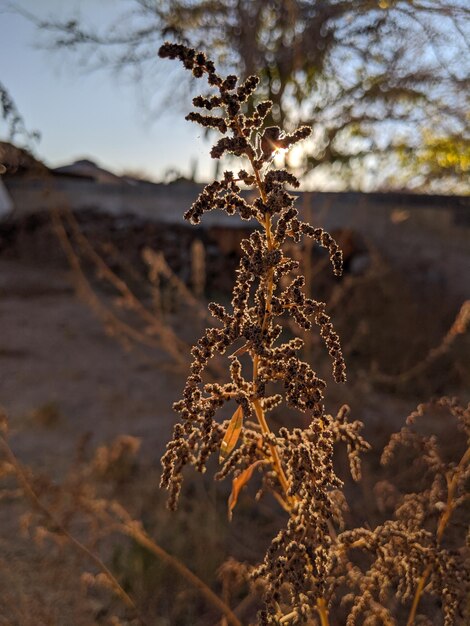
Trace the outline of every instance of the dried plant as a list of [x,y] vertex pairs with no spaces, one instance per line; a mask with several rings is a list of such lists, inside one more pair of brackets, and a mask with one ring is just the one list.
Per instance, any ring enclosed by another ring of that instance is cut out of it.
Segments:
[[[392,436],[382,455],[382,464],[395,466],[395,477],[400,475],[398,469],[405,459],[411,459],[411,471],[416,478],[412,482],[409,476],[402,476],[403,492],[397,489],[396,483],[379,483],[376,489],[384,507],[392,509],[393,516],[373,530],[363,528],[342,532],[337,539],[345,554],[355,549],[368,552],[373,561],[366,570],[349,561],[345,573],[338,572],[338,580],[353,589],[343,600],[352,604],[346,626],[362,623],[374,623],[398,624],[387,605],[387,600],[395,595],[405,604],[411,603],[406,624],[439,623],[417,613],[423,594],[437,597],[442,608],[445,626],[464,623],[470,618],[468,600],[470,589],[470,553],[465,544],[465,514],[468,522],[468,481],[470,477],[470,404],[463,408],[455,399],[444,397],[436,401],[421,405],[410,415],[401,431]],[[446,429],[452,433],[454,442],[457,435],[462,439],[460,457],[456,463],[438,442],[436,435],[429,433],[429,426],[422,418],[433,411],[446,421]],[[445,531],[454,523],[451,539],[445,537]],[[410,484],[421,491],[409,492]]]
[[[226,617],[232,626],[242,626],[229,607],[197,576],[181,562],[161,547],[145,529],[141,521],[134,518],[113,496],[112,486],[132,474],[132,464],[140,446],[140,440],[131,436],[120,436],[108,445],[99,446],[89,461],[84,458],[84,450],[79,449],[75,460],[60,483],[44,475],[38,476],[18,460],[9,443],[9,428],[6,413],[0,407],[0,477],[3,483],[0,489],[0,500],[24,498],[30,503],[30,510],[20,517],[20,526],[38,545],[55,545],[61,550],[67,545],[75,550],[94,568],[93,572],[85,571],[81,578],[85,588],[98,587],[116,595],[127,609],[126,624],[148,626],[152,623],[146,617],[100,555],[99,545],[112,535],[122,535],[129,538],[174,571],[199,592],[209,605]],[[11,477],[16,480],[17,488],[12,488]]]
[[[160,281],[164,280],[169,288],[171,288],[178,300],[178,305],[190,308],[202,321],[212,320],[212,319],[206,308],[201,302],[171,268],[166,261],[164,253],[160,251],[156,251],[146,246],[142,251],[142,257],[148,266],[149,270],[149,279],[152,284],[156,286],[160,286]],[[204,258],[198,260],[199,266],[204,273]],[[204,275],[201,284],[204,285]],[[201,241],[197,240],[202,245]]]
[[206,254],[203,242],[199,239],[195,239],[191,245],[191,283],[194,293],[198,298],[202,298],[204,294],[206,282]]
[[[304,295],[305,278],[297,273],[299,263],[286,255],[286,241],[309,237],[328,250],[335,275],[342,274],[342,254],[335,240],[326,232],[300,220],[293,198],[285,189],[286,184],[296,189],[300,183],[290,171],[271,169],[275,155],[311,135],[308,126],[287,134],[277,127],[262,128],[264,119],[273,105],[268,100],[257,105],[249,117],[247,104],[258,84],[257,76],[249,76],[241,85],[233,74],[222,79],[207,56],[182,45],[167,43],[160,48],[159,56],[179,60],[197,78],[206,77],[215,94],[193,98],[193,106],[216,114],[192,112],[185,118],[224,135],[212,148],[211,157],[218,159],[227,153],[246,159],[251,168],[224,172],[223,178],[207,185],[184,217],[196,225],[206,211],[218,209],[256,223],[259,228],[241,243],[243,252],[234,285],[231,312],[215,302],[208,306],[212,314],[223,326],[210,327],[192,350],[193,361],[182,399],[173,406],[181,416],[164,456],[161,485],[170,490],[169,507],[176,508],[185,465],[204,473],[210,455],[218,454],[221,466],[215,479],[233,476],[233,485],[228,512],[233,513],[240,491],[258,470],[263,475],[260,493],[271,491],[288,514],[287,526],[273,539],[262,564],[253,570],[251,576],[263,582],[266,607],[257,615],[259,624],[305,623],[319,616],[322,625],[328,624],[328,605],[333,602],[335,588],[343,583],[356,588],[347,624],[355,624],[359,615],[366,615],[366,623],[395,623],[383,601],[390,586],[402,600],[408,599],[418,583],[413,607],[432,572],[433,592],[441,585],[446,625],[455,616],[459,586],[450,584],[464,564],[441,551],[430,533],[421,527],[421,518],[412,504],[402,505],[398,519],[371,531],[363,528],[337,535],[334,527],[342,524],[342,484],[333,467],[333,444],[346,441],[353,478],[360,479],[360,453],[369,448],[361,434],[361,422],[348,422],[349,407],[342,407],[335,418],[324,411],[323,396],[326,384],[298,354],[304,343],[298,338],[283,341],[280,320],[290,317],[305,331],[316,324],[331,356],[336,383],[346,381],[345,367],[339,339],[326,312],[326,305]],[[305,428],[280,428],[278,433],[271,432],[266,415],[281,403],[306,415],[311,423]],[[230,381],[223,383],[204,382],[203,374],[212,356],[230,351]],[[346,559],[346,553],[354,546],[373,552],[375,561],[366,574]],[[255,189],[260,195],[250,203],[239,194],[242,186]],[[230,403],[237,404],[230,420],[217,421],[216,415],[225,413]],[[460,478],[466,474],[459,463],[457,472]],[[284,289],[280,279],[291,278]],[[414,624],[414,612],[407,623]],[[397,588],[393,582],[402,577]]]
[[[185,354],[186,344],[174,331],[172,327],[164,322],[158,315],[158,311],[153,311],[136,295],[125,281],[113,271],[106,261],[95,249],[81,230],[71,211],[62,206],[61,210],[51,209],[52,225],[72,270],[77,292],[90,307],[102,322],[107,332],[112,336],[117,337],[126,348],[134,345],[162,350],[167,353],[178,367],[184,367],[187,361]],[[99,279],[105,280],[117,295],[112,303],[105,303],[92,286],[83,267],[85,260],[92,263]],[[134,319],[126,319],[125,313],[134,315]]]
[[378,372],[372,372],[372,379],[380,383],[400,385],[412,380],[424,372],[438,359],[449,352],[453,345],[460,336],[468,332],[470,324],[470,300],[465,300],[461,306],[451,326],[438,345],[430,350],[420,361],[410,368],[395,376],[385,374]]
[[[276,623],[283,618],[281,603],[293,608],[296,619],[311,616],[315,609],[323,620],[328,619],[324,595],[332,564],[329,554],[331,539],[328,529],[332,519],[340,517],[338,494],[341,483],[333,468],[333,445],[337,440],[347,439],[354,476],[359,476],[359,452],[368,447],[360,435],[360,422],[347,423],[347,409],[343,408],[335,418],[325,413],[323,394],[326,384],[298,354],[304,344],[300,338],[281,342],[279,319],[289,315],[302,328],[308,330],[316,324],[332,358],[335,381],[344,383],[346,375],[339,339],[326,312],[326,304],[304,296],[304,276],[295,276],[281,292],[280,281],[298,268],[298,262],[285,255],[283,246],[288,238],[298,243],[302,237],[309,237],[328,250],[335,275],[341,275],[342,255],[334,239],[326,232],[300,220],[292,197],[285,189],[286,184],[297,189],[299,181],[288,171],[270,169],[276,152],[287,149],[310,135],[309,127],[302,127],[292,133],[283,133],[276,127],[260,128],[273,103],[266,101],[258,104],[252,116],[245,116],[242,109],[259,84],[256,76],[250,76],[240,86],[235,75],[222,79],[205,55],[177,44],[165,44],[160,50],[160,56],[180,59],[196,78],[205,75],[218,94],[193,99],[194,106],[208,110],[219,109],[221,114],[211,116],[192,111],[187,119],[218,130],[225,136],[212,147],[211,156],[218,159],[227,152],[247,159],[252,170],[225,171],[222,180],[207,185],[185,216],[192,224],[198,224],[204,212],[218,208],[247,220],[254,220],[261,227],[241,243],[243,251],[233,291],[232,312],[213,302],[208,309],[224,326],[209,328],[192,351],[194,358],[182,400],[174,405],[182,418],[163,458],[162,485],[170,490],[169,507],[175,508],[181,485],[183,468],[190,463],[203,472],[210,454],[219,454],[221,463],[218,480],[232,474],[234,478],[229,508],[233,511],[240,490],[258,468],[263,472],[262,491],[272,491],[289,514],[288,526],[273,540],[264,562],[252,575],[265,580],[266,608],[260,615],[260,623]],[[290,407],[308,415],[312,422],[305,430],[281,428],[277,435],[270,430],[266,414],[284,401]],[[202,373],[215,353],[224,354],[234,344],[239,345],[230,356],[230,383],[204,383]],[[237,406],[231,420],[215,421],[216,412],[232,400]],[[250,204],[239,193],[242,185],[257,189],[259,196]],[[244,376],[242,358],[251,360],[251,377]],[[284,395],[270,391],[273,383],[283,386]]]

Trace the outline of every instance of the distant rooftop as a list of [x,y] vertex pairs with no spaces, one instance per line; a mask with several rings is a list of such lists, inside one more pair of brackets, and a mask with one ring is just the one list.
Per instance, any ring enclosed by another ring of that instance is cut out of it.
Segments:
[[87,159],[80,159],[70,164],[58,167],[52,170],[53,174],[68,175],[75,177],[90,179],[100,183],[109,184],[120,184],[124,181],[121,177],[99,166],[91,160]]

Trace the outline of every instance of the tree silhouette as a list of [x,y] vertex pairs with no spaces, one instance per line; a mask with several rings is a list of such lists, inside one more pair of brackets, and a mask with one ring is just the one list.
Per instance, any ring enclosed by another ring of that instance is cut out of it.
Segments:
[[[468,154],[470,143],[468,124],[470,69],[470,8],[464,0],[231,0],[130,0],[121,14],[103,30],[87,27],[83,20],[37,20],[51,48],[75,50],[88,68],[106,66],[156,84],[158,90],[177,98],[182,81],[157,81],[155,75],[157,42],[163,38],[209,51],[222,68],[235,69],[243,78],[255,72],[261,77],[260,98],[269,98],[274,102],[271,121],[288,129],[299,123],[313,125],[313,138],[297,160],[304,170],[324,171],[354,186],[364,181],[364,174],[374,172],[374,185],[401,186],[405,184],[468,190],[462,174],[468,171]],[[440,159],[433,155],[437,145],[440,151]]]

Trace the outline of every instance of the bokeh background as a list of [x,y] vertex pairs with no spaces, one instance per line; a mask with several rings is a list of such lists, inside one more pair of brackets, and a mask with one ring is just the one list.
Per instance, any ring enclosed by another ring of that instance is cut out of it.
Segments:
[[[206,50],[224,71],[261,76],[259,99],[273,99],[272,123],[291,131],[299,122],[313,127],[313,137],[301,148],[275,159],[302,178],[297,205],[305,219],[332,232],[344,250],[345,275],[333,278],[326,257],[308,242],[289,251],[300,261],[310,296],[325,301],[342,340],[348,369],[348,384],[338,387],[331,378],[328,358],[315,331],[306,336],[305,357],[328,382],[327,410],[333,413],[347,402],[375,448],[366,456],[361,486],[347,485],[353,523],[373,525],[379,515],[373,487],[384,475],[378,461],[382,447],[416,405],[438,395],[457,395],[468,402],[470,374],[470,137],[469,130],[470,10],[466,1],[416,0],[300,1],[160,0],[55,0],[0,2],[0,324],[0,401],[9,415],[12,447],[37,474],[58,482],[67,474],[71,461],[125,433],[141,439],[140,454],[101,479],[100,489],[123,502],[165,548],[177,556],[216,589],[222,589],[218,568],[229,555],[255,564],[283,519],[270,501],[254,504],[250,488],[242,495],[234,521],[227,522],[226,500],[231,485],[213,484],[211,476],[188,475],[179,513],[167,514],[158,485],[161,455],[177,417],[170,406],[179,398],[189,366],[189,348],[209,322],[205,305],[213,299],[228,306],[242,239],[251,231],[248,223],[212,212],[196,227],[187,226],[182,216],[206,183],[236,165],[229,158],[220,163],[208,158],[213,135],[183,120],[201,86],[179,67],[157,59],[158,46],[167,38]],[[119,609],[104,590],[82,591],[78,582],[85,565],[75,554],[48,545],[46,551],[17,530],[24,506],[12,497],[0,502],[0,625],[105,625]],[[217,615],[179,575],[132,543],[122,539],[101,548],[119,577],[158,625],[217,624]],[[273,413],[273,428],[296,421],[281,411]],[[214,377],[223,376],[224,362],[214,364]],[[438,433],[448,428],[436,419]]]

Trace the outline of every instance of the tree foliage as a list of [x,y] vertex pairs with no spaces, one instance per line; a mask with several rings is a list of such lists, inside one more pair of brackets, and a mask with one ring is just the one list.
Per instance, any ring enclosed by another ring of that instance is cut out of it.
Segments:
[[[469,151],[468,121],[470,74],[470,8],[465,0],[246,0],[128,0],[122,4],[123,13],[103,30],[88,27],[81,19],[39,22],[53,48],[78,50],[89,67],[107,65],[124,72],[130,71],[154,84],[157,40],[164,38],[207,50],[225,70],[235,70],[244,77],[256,72],[261,78],[260,99],[269,98],[274,102],[271,121],[289,129],[300,123],[313,125],[314,133],[306,151],[296,157],[303,166],[346,180],[354,186],[364,180],[364,171],[374,171],[374,185],[386,184],[437,187],[456,185],[453,189],[468,190],[459,167],[448,167],[448,159],[422,157],[434,149],[422,142],[432,128],[432,146],[450,145],[450,152]],[[167,81],[164,87],[174,98],[181,86]]]
[[9,140],[21,140],[27,144],[39,138],[39,133],[36,131],[29,131],[26,127],[24,120],[6,86],[0,80],[0,119],[5,127],[6,135]]

